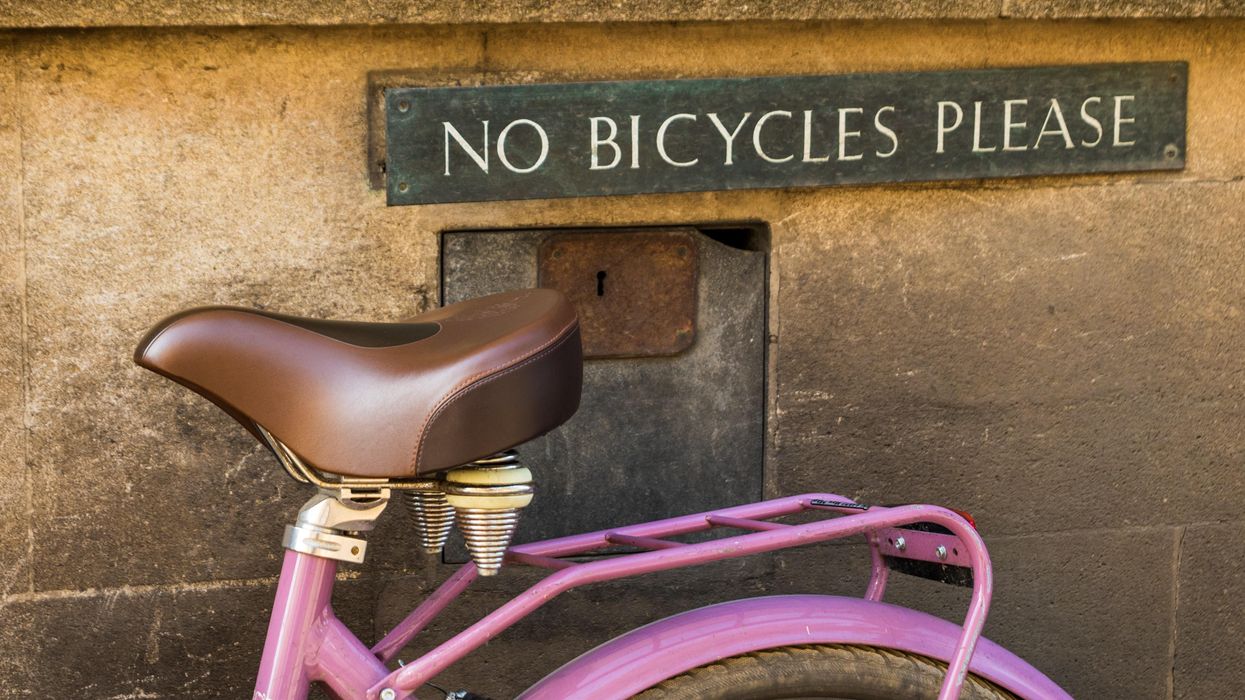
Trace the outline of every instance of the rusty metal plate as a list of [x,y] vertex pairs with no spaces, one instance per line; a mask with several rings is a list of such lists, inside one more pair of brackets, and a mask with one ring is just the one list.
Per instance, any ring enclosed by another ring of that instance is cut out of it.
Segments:
[[579,313],[585,357],[671,356],[689,348],[694,341],[696,328],[699,253],[696,236],[684,230],[595,233],[565,233],[552,235],[542,243],[538,255],[538,280],[541,287],[556,289],[567,295]]

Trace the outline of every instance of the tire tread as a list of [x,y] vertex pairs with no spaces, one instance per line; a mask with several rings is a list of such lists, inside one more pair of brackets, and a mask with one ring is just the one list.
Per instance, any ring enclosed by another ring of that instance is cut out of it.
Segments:
[[[893,677],[896,690],[910,693],[905,698],[916,692],[923,698],[931,687],[935,696],[947,664],[926,657],[897,650],[878,647],[841,644],[812,644],[765,649],[715,661],[672,677],[634,696],[633,700],[741,700],[748,697],[763,697],[738,690],[749,682],[765,684],[767,675],[776,679],[801,674],[806,678],[826,673],[827,669],[840,673],[871,673]],[[964,684],[961,697],[967,700],[1016,700],[1016,696],[988,681],[970,674]],[[916,689],[909,679],[916,679],[922,686]],[[879,685],[878,693],[889,692]]]

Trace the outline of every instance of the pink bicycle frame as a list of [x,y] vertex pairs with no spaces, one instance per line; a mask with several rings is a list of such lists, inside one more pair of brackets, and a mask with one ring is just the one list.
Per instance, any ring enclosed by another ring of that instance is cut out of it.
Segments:
[[[872,547],[873,569],[864,600],[820,596],[785,596],[748,599],[692,611],[637,629],[580,657],[547,677],[521,696],[526,700],[589,698],[596,700],[628,697],[669,677],[720,658],[791,644],[828,643],[866,644],[924,655],[948,663],[938,700],[956,699],[970,671],[1026,698],[1068,699],[1068,695],[1034,668],[980,636],[992,596],[992,574],[986,547],[974,528],[958,514],[939,506],[919,505],[862,509],[846,498],[831,494],[808,494],[511,547],[507,562],[551,569],[552,574],[421,657],[392,672],[385,665],[476,578],[473,564],[464,565],[370,650],[333,615],[330,600],[336,565],[330,560],[292,551],[286,553],[253,700],[304,698],[312,681],[322,681],[341,698],[379,700],[403,699],[446,668],[557,595],[577,586],[864,534]],[[974,585],[962,628],[915,611],[881,603],[888,575],[883,555],[972,568]],[[662,539],[719,527],[739,529],[748,533],[691,544]],[[618,544],[648,550],[579,563],[565,559]],[[811,510],[831,512],[838,516],[793,526],[769,520]],[[949,535],[892,529],[917,522],[933,523],[953,533]],[[647,663],[634,663],[641,654]]]

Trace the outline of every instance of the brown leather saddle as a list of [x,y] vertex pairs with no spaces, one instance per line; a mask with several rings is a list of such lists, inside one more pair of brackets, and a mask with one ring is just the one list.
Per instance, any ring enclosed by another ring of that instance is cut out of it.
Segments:
[[318,320],[232,307],[198,307],[167,318],[150,330],[135,351],[135,363],[183,384],[217,404],[263,441],[257,426],[263,427],[305,462],[318,469],[346,476],[370,478],[409,478],[458,466],[493,454],[539,436],[568,420],[578,408],[582,381],[582,353],[576,311],[561,293],[543,288],[502,293],[449,305],[396,324]]

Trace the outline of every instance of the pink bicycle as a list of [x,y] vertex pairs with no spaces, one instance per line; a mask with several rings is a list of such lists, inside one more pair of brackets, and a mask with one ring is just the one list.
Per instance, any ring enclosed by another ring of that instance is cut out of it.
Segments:
[[[136,350],[135,362],[189,387],[225,410],[271,449],[291,477],[318,489],[284,533],[285,555],[253,699],[304,698],[315,681],[339,698],[385,700],[409,697],[446,668],[565,590],[582,585],[858,535],[866,537],[872,551],[872,575],[862,599],[808,595],[744,599],[685,612],[624,634],[556,670],[521,695],[525,700],[687,698],[733,700],[792,698],[914,699],[1068,698],[1067,693],[1024,661],[980,636],[991,598],[991,566],[983,541],[965,515],[933,505],[868,506],[831,493],[808,494],[509,547],[519,512],[533,500],[532,476],[511,448],[559,426],[578,409],[583,372],[578,322],[573,307],[556,291],[537,289],[498,294],[443,307],[401,323],[324,321],[225,307],[195,309],[167,318],[150,331]],[[473,558],[376,644],[368,648],[335,617],[330,602],[338,562],[362,562],[367,548],[363,536],[396,493],[412,513],[425,550],[439,553],[456,523]],[[416,660],[392,670],[386,664],[478,576],[495,575],[504,562],[551,570],[543,580]],[[891,568],[972,586],[970,603],[963,626],[881,601]],[[718,528],[737,533],[690,544],[672,538]],[[575,557],[622,545],[634,552],[578,561]],[[782,518],[801,513],[827,516],[788,524]],[[474,697],[460,690],[447,698]]]

